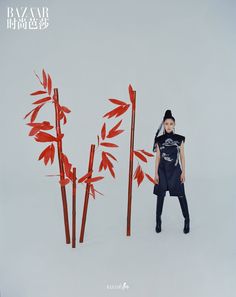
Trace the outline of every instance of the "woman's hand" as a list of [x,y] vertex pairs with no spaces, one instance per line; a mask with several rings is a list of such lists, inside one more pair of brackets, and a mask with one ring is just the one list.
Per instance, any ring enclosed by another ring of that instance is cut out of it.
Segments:
[[159,182],[159,175],[157,174],[155,174],[155,179],[154,179],[157,185]]
[[185,174],[186,173],[182,172],[180,177],[181,183],[184,183],[185,181]]

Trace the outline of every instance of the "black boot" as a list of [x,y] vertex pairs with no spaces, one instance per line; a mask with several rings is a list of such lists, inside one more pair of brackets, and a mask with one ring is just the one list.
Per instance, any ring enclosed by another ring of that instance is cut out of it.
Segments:
[[161,217],[163,207],[164,199],[165,195],[160,195],[162,196],[157,196],[156,213],[156,226],[155,230],[157,233],[161,232],[161,222],[162,224]]
[[188,206],[187,202],[186,197],[185,195],[181,196],[178,196],[182,212],[183,215],[185,219],[183,232],[185,233],[189,233],[190,229],[190,220],[189,215]]
[[189,233],[190,228],[189,224],[190,226],[190,220],[189,219],[185,219],[184,227],[183,232],[185,233]]
[[161,232],[161,224],[162,222],[160,218],[159,218],[156,223],[156,227],[155,230],[157,233]]

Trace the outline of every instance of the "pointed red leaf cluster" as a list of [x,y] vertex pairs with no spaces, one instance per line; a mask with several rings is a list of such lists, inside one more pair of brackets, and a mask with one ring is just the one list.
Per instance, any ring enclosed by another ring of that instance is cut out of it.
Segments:
[[38,159],[39,160],[43,159],[44,160],[44,164],[47,165],[49,160],[51,160],[51,164],[53,163],[55,154],[55,148],[53,143],[47,147],[43,150]]
[[[112,154],[108,152],[102,151],[101,158],[100,166],[99,167],[99,171],[108,169],[110,172],[113,178],[115,178],[114,166],[109,158],[109,157],[117,161],[117,160]],[[120,120],[117,124],[108,131],[107,130],[106,123],[104,123],[101,129],[101,139],[104,140],[107,138],[112,138],[124,132],[124,130],[118,130],[118,129],[122,122],[122,120]],[[118,145],[112,142],[108,142],[106,141],[100,142],[100,138],[98,134],[97,137],[98,141],[98,145],[105,147],[110,148],[118,147]],[[113,100],[117,100],[115,99],[110,99]],[[120,102],[119,99],[118,102]]]
[[102,151],[102,159],[100,163],[99,169],[99,173],[102,169],[106,170],[108,168],[110,172],[113,177],[114,179],[115,177],[115,173],[113,169],[113,167],[114,167],[112,163],[108,157],[108,156],[117,161],[117,159],[111,154],[107,152]]
[[[145,175],[146,176],[148,180],[154,184],[155,184],[155,180],[147,173],[145,173],[139,163],[135,171],[134,176],[134,180],[136,179],[139,187],[140,183],[141,184],[144,179]],[[147,158],[143,155],[146,155],[147,157],[151,157],[155,156],[153,154],[148,152],[143,149],[136,151],[134,149],[133,154],[139,159],[146,163],[148,162]]]
[[41,130],[49,130],[53,128],[53,126],[49,123],[51,122],[45,121],[44,121],[40,123],[28,123],[27,125],[31,126],[32,128],[28,135],[31,136],[35,135],[35,134]]
[[112,103],[117,105],[119,106],[114,109],[108,112],[104,115],[102,116],[105,117],[111,118],[114,117],[118,117],[125,113],[128,109],[130,105],[130,104],[127,103],[123,101],[116,99],[109,99]]
[[87,184],[89,184],[89,190],[90,190],[89,194],[95,199],[95,192],[100,193],[98,194],[104,195],[101,192],[97,191],[94,187],[93,182],[95,182],[104,178],[103,176],[91,177],[92,175],[93,170],[91,170],[84,175],[78,179],[78,183],[83,183],[83,182]]

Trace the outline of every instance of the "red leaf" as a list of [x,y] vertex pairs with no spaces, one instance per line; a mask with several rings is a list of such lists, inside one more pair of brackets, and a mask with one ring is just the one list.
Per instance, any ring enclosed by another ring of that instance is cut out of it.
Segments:
[[125,131],[123,130],[117,130],[115,131],[109,132],[109,135],[108,133],[107,138],[111,138],[116,136],[122,133],[123,132]]
[[31,116],[31,120],[29,121],[34,122],[34,120],[35,120],[37,116],[39,111],[41,108],[45,103],[42,104],[37,106],[33,111]]
[[108,152],[104,152],[105,154],[109,156],[113,159],[117,161],[117,160],[112,154]]
[[40,90],[35,92],[34,92],[29,95],[38,95],[48,93],[46,91]]
[[43,68],[42,72],[43,80],[43,84],[45,90],[47,86],[47,77],[45,72]]
[[104,178],[103,176],[96,176],[98,177],[89,178],[86,180],[84,181],[87,183],[91,183],[95,182]]
[[108,166],[110,172],[113,177],[114,179],[115,177],[115,173],[113,169],[113,168]]
[[50,145],[44,149],[41,153],[38,159],[39,160],[41,160],[44,156],[47,151],[50,147]]
[[47,83],[48,89],[48,94],[51,95],[52,83],[50,75],[48,73],[48,85]]
[[69,113],[71,112],[71,110],[65,106],[61,106],[61,108],[64,112]]
[[119,146],[113,143],[105,142],[101,142],[100,145],[107,147],[117,147]]
[[134,179],[137,179],[138,186],[140,185],[144,178],[144,174],[140,165],[137,166],[139,167],[137,167],[134,175]]
[[107,136],[107,138],[111,138],[123,132],[125,130],[117,130],[117,129],[120,125],[122,121],[121,119],[112,129],[111,128]]
[[122,121],[121,119],[110,131],[110,132],[113,131],[117,130],[117,128],[121,125]]
[[59,113],[59,120],[63,119],[64,115],[64,113],[65,112],[61,111]]
[[101,138],[104,140],[106,136],[106,123],[104,123],[101,130]]
[[44,149],[40,155],[38,159],[38,160],[42,160],[40,159],[44,158],[44,162],[46,166],[50,158],[51,154],[51,145],[50,145]]
[[59,183],[63,186],[64,186],[70,182],[70,179],[68,178],[63,179],[59,180]]
[[112,110],[104,115],[103,116],[103,117],[107,117],[110,118],[115,116],[116,117],[120,116],[121,115],[126,112],[127,109],[129,108],[130,104],[126,104],[126,105],[119,106],[116,108]]
[[141,153],[137,151],[133,151],[134,154],[140,159],[145,162],[147,162],[147,158],[141,154]]
[[143,169],[141,169],[137,177],[138,186],[141,184],[144,178],[144,174],[142,170]]
[[93,184],[91,184],[90,187],[92,197],[95,199],[95,193]]
[[99,166],[99,173],[104,167],[104,163],[102,159]]
[[67,156],[63,153],[62,154],[62,158],[65,170],[66,176],[72,180],[73,178],[73,171],[71,170],[72,166],[72,165],[69,161]]
[[138,150],[144,153],[146,155],[151,157],[155,156],[151,153],[147,152],[143,149],[142,150]]
[[50,153],[51,165],[54,161],[55,153],[55,147],[53,143],[51,145],[51,155]]
[[156,183],[154,179],[147,173],[145,173],[146,177],[155,185]]
[[33,127],[29,133],[28,136],[32,136],[36,134],[36,133],[40,131],[40,128],[38,127]]
[[123,101],[116,99],[107,99],[109,100],[113,103],[119,105],[126,105],[127,103]]
[[64,113],[63,116],[63,124],[64,126],[67,122],[67,119]]
[[36,73],[34,70],[34,72],[39,81],[42,86],[43,86],[43,84],[39,77]]
[[24,116],[24,119],[28,117],[35,109],[36,108],[33,109]]
[[41,131],[37,133],[35,137],[35,140],[39,142],[46,142],[57,141],[57,138],[52,135],[45,132],[41,132]]
[[90,170],[90,171],[80,178],[78,179],[78,183],[82,183],[87,177],[91,176],[93,170]]
[[122,106],[122,108],[117,112],[116,117],[117,117],[125,113],[129,107],[131,105],[127,104],[126,106]]
[[141,169],[141,167],[142,166],[138,165],[135,171],[133,176],[134,178],[135,179],[136,179]]
[[38,104],[49,101],[50,99],[51,101],[51,97],[47,97],[43,98],[32,103],[34,104]]

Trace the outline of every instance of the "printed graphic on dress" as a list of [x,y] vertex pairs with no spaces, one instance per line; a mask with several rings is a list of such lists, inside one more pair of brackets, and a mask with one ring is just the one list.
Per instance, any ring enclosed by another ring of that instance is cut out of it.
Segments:
[[[175,162],[175,166],[177,166],[179,157],[180,150],[179,147],[179,143],[176,139],[176,141],[172,140],[174,139],[169,138],[165,139],[165,142],[163,142],[160,148],[160,150],[162,150],[166,148],[167,147],[172,146],[176,147],[177,151],[177,157]],[[169,156],[170,155],[164,152],[162,152],[161,156],[162,156],[164,160],[171,162],[174,160],[175,159],[173,159]]]

